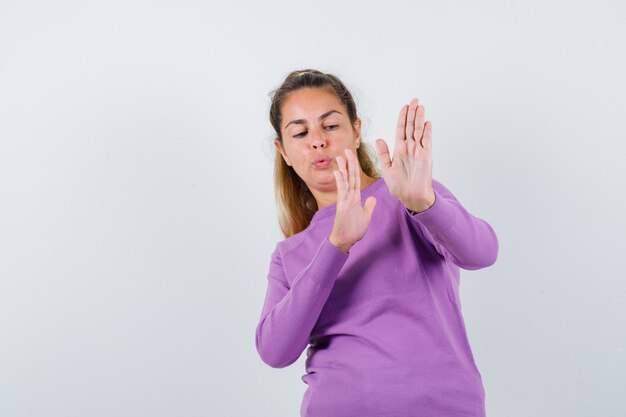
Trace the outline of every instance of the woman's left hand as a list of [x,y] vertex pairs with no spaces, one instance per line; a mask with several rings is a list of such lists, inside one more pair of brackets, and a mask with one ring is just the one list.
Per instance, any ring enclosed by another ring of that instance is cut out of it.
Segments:
[[409,105],[403,106],[398,117],[396,132],[396,139],[392,161],[386,142],[382,139],[376,140],[376,146],[381,167],[383,178],[391,194],[397,198],[410,210],[414,212],[420,212],[424,211],[434,204],[435,196],[432,186],[432,125],[430,121],[425,122],[424,106],[419,105],[418,99],[414,98]]

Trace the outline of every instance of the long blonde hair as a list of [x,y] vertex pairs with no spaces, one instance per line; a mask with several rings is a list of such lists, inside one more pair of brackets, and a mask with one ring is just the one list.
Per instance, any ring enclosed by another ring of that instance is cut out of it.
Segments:
[[[275,196],[278,209],[278,219],[283,235],[287,238],[305,229],[318,209],[317,202],[305,183],[284,160],[278,150],[276,150],[274,169]],[[325,88],[334,93],[346,108],[350,120],[353,125],[357,118],[356,105],[350,92],[336,76],[311,69],[292,71],[279,87],[271,93],[270,121],[276,133],[278,139],[282,144],[281,123],[282,119],[281,108],[285,99],[290,93],[303,88]],[[370,148],[361,140],[361,145],[357,150],[357,154],[360,165],[365,174],[373,178],[380,178],[380,175],[374,164],[375,155]]]

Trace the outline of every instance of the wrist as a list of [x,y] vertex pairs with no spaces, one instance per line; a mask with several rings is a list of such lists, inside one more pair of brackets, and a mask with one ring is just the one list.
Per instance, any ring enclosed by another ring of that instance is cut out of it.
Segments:
[[404,205],[412,214],[416,214],[428,210],[434,203],[436,198],[433,190],[430,190],[430,196],[426,199],[419,199],[407,201],[402,201]]
[[341,242],[341,241],[331,234],[328,238],[329,242],[334,246],[346,253],[348,252],[352,245]]

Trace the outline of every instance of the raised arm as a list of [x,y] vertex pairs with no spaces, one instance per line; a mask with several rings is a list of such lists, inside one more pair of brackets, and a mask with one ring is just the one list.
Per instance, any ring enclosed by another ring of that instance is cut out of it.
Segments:
[[469,213],[443,184],[433,179],[433,186],[435,197],[433,205],[424,211],[415,214],[405,208],[411,219],[411,223],[420,228],[426,238],[436,249],[440,254],[461,268],[471,270],[487,267],[495,263],[498,253],[498,239],[492,227],[485,221]]
[[328,298],[340,271],[348,258],[348,254],[334,246],[329,240],[324,239],[310,262],[293,281],[291,287],[288,286],[285,272],[278,249],[272,254],[268,277],[268,287],[261,317],[256,329],[256,348],[263,361],[272,367],[283,368],[296,361],[308,345],[311,333]]
[[432,123],[425,120],[424,106],[415,98],[407,105],[403,106],[398,116],[396,127],[396,140],[392,159],[386,142],[382,139],[377,140],[376,144],[383,177],[391,194],[400,200],[411,217],[414,224],[422,226],[423,234],[435,247],[440,254],[458,266],[465,269],[477,269],[487,267],[496,261],[498,250],[498,242],[494,231],[487,222],[468,213],[454,196],[440,183],[432,179]]
[[337,198],[335,218],[331,235],[322,241],[317,251],[310,262],[295,278],[289,287],[278,247],[272,256],[268,278],[268,288],[261,318],[256,330],[256,349],[264,362],[273,367],[285,367],[296,361],[308,344],[312,330],[316,323],[325,303],[340,272],[347,259],[350,248],[363,237],[369,225],[376,202],[375,197],[368,197],[363,208],[361,204],[361,193],[360,168],[357,157],[350,150],[345,149],[346,158],[337,155],[338,169],[334,173],[337,186]]

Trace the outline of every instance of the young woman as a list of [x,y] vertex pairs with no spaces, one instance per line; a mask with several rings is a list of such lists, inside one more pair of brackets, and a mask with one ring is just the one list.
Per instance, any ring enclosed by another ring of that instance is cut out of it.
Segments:
[[376,140],[381,175],[377,171],[360,133],[361,125],[352,96],[338,77],[313,70],[292,71],[273,95],[269,117],[276,133],[275,187],[279,209],[279,221],[286,239],[278,243],[271,257],[266,297],[256,332],[256,349],[264,362],[279,369],[295,362],[307,346],[306,374],[301,378],[308,386],[301,405],[302,417],[371,417],[484,417],[485,392],[466,334],[459,296],[460,269],[479,269],[492,265],[497,259],[498,240],[490,224],[466,211],[448,189],[432,178],[432,125],[424,119],[424,107],[415,99],[401,108],[396,127],[396,141],[392,159],[384,139]]

